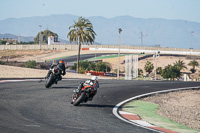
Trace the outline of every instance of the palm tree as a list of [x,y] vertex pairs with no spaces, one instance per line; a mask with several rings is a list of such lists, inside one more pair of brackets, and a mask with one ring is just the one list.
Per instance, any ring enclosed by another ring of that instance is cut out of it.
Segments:
[[192,66],[192,69],[189,70],[193,73],[197,72],[196,71],[195,67],[199,67],[199,63],[195,60],[191,60],[193,61],[189,61],[191,62],[187,65]]
[[77,58],[77,72],[79,72],[79,67],[80,53],[81,45],[84,44],[90,44],[88,43],[92,44],[94,42],[96,33],[94,32],[92,23],[89,20],[82,17],[79,17],[77,22],[74,21],[74,22],[73,26],[70,26],[69,29],[71,29],[68,34],[67,36],[69,39],[70,43],[73,42],[77,43],[79,46]]
[[175,62],[174,65],[175,66],[181,71],[183,69],[187,69],[187,67],[186,67],[184,62],[181,60],[179,60]]

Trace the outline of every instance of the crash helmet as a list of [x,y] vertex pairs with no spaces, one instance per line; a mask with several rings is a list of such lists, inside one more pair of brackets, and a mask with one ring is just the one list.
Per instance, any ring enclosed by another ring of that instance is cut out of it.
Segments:
[[98,82],[98,77],[96,76],[92,76],[91,80],[97,80]]
[[60,61],[58,62],[60,63],[64,63],[64,61],[62,60]]

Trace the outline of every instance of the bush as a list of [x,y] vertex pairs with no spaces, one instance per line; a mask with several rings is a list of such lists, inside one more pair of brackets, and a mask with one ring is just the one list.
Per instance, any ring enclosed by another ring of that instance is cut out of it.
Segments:
[[45,69],[45,70],[49,69],[49,64],[45,63],[41,63],[40,65],[39,63],[39,69]]
[[143,70],[140,68],[138,68],[138,75],[143,75]]
[[[98,71],[105,72],[105,71],[109,72],[111,71],[111,67],[110,67],[109,63],[103,62],[99,62],[95,64],[94,62],[82,61],[80,61],[79,64],[79,73],[84,73],[86,71],[91,71],[89,70]],[[74,63],[74,66],[70,66],[69,69],[72,70],[77,70],[77,63]]]
[[4,61],[0,61],[0,65],[5,65],[5,62]]
[[174,80],[175,78],[179,78],[181,73],[180,74],[180,69],[175,66],[167,65],[169,66],[164,67],[166,68],[162,70],[162,72],[161,76],[166,79],[169,79]]
[[110,65],[104,62],[99,62],[96,64],[95,71],[108,72],[112,71],[111,70],[111,69]]
[[36,66],[36,61],[34,60],[30,60],[25,63],[25,67],[30,68],[35,68]]

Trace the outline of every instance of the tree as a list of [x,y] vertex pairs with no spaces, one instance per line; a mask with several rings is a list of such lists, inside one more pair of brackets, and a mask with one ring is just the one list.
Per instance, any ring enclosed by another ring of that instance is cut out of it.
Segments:
[[97,62],[95,69],[96,71],[107,72],[105,71],[110,72],[111,70],[111,68],[109,64],[104,62]]
[[147,61],[144,68],[147,73],[148,71],[148,74],[150,74],[154,68],[153,64],[149,61]]
[[143,70],[140,68],[138,68],[138,75],[142,75],[143,74]]
[[5,45],[7,41],[3,40],[0,40],[0,45]]
[[[44,43],[48,43],[48,37],[50,36],[54,36],[54,38],[58,37],[58,35],[57,34],[52,32],[49,30],[44,30],[46,31],[41,31],[41,41]],[[35,43],[39,43],[40,31],[34,39]]]
[[199,67],[199,63],[195,60],[191,60],[193,61],[189,61],[191,62],[187,65],[192,66],[192,69],[189,70],[193,73],[197,72],[196,71],[195,67]]
[[174,79],[180,77],[180,73],[181,75],[179,68],[175,66],[167,65],[169,66],[164,67],[166,68],[162,70],[161,76],[166,79],[170,79],[174,81]]
[[175,66],[181,71],[183,69],[187,69],[187,67],[186,67],[184,62],[181,60],[179,60],[175,62],[174,65]]
[[158,67],[156,71],[157,71],[157,74],[161,74],[162,72],[162,67]]
[[73,26],[70,26],[69,29],[71,29],[68,34],[67,36],[69,39],[70,43],[73,42],[78,44],[79,46],[77,58],[77,72],[79,72],[79,67],[80,53],[81,45],[84,44],[90,44],[88,43],[92,44],[94,42],[96,33],[94,32],[92,23],[89,20],[82,17],[79,17],[77,22],[74,21],[74,22]]

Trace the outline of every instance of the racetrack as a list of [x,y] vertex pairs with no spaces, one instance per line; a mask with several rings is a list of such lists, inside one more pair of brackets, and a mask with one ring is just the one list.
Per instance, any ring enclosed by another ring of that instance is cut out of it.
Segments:
[[145,133],[155,132],[150,130],[141,128],[124,122],[117,118],[112,114],[112,110],[115,105],[120,102],[131,97],[146,93],[162,90],[186,87],[190,87],[199,86],[199,82],[182,82],[156,81],[136,81],[100,80],[100,88],[97,94],[92,101],[77,107],[70,104],[72,92],[78,85],[81,80],[77,79],[67,79],[69,80],[64,80],[55,85],[51,88],[47,89],[44,86],[45,82],[43,81],[10,82],[0,83],[0,132],[10,132],[21,133],[25,132],[38,133],[53,133],[57,132],[62,133],[69,133],[73,132],[78,133],[123,133],[136,133],[140,132]]

